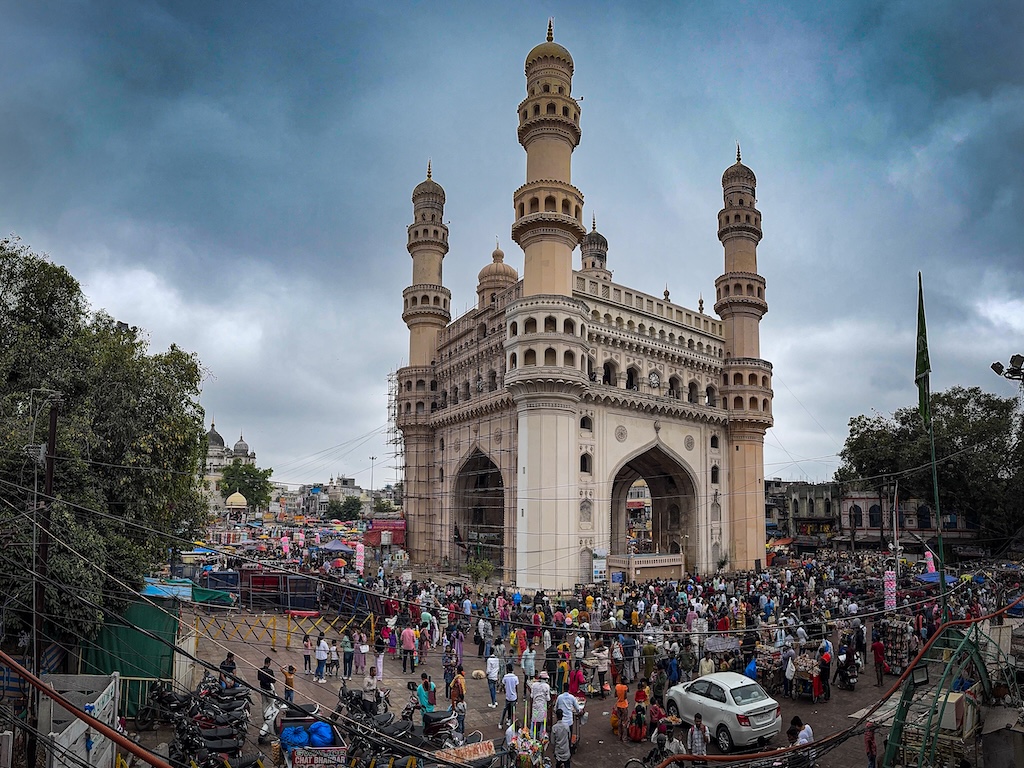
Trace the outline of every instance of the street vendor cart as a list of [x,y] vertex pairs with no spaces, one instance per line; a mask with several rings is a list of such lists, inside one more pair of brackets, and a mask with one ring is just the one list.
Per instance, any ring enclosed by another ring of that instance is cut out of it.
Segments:
[[818,663],[816,658],[807,654],[801,654],[794,659],[795,673],[793,680],[793,690],[794,698],[802,696],[810,698],[814,704],[819,701],[819,696],[815,689],[815,678],[818,673]]

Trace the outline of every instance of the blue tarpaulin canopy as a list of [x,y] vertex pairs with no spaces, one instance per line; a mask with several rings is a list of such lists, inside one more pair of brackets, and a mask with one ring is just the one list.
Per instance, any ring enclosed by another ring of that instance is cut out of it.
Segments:
[[[937,584],[939,579],[939,574],[936,570],[936,572],[922,574],[916,577],[918,580],[924,583]],[[946,583],[949,584],[956,583],[957,579],[954,577],[946,575]]]
[[334,539],[320,548],[330,552],[337,552],[349,554],[355,554],[355,549],[349,546],[338,539]]

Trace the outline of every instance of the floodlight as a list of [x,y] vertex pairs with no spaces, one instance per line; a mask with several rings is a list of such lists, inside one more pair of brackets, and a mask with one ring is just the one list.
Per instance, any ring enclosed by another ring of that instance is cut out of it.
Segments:
[[1002,363],[997,361],[991,364],[991,369],[998,375],[1002,375],[1005,369]]

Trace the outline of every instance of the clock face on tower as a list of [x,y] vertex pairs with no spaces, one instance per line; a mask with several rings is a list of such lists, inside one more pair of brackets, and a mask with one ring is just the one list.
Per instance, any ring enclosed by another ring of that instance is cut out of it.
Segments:
[[658,388],[660,385],[660,375],[656,372],[651,372],[649,375],[649,383],[652,388]]

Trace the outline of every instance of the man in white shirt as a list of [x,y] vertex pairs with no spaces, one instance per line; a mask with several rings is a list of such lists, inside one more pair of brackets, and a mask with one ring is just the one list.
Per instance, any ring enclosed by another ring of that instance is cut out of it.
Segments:
[[575,695],[565,691],[556,698],[555,708],[563,712],[563,720],[572,728],[574,721],[574,715],[582,713],[583,709]]
[[499,680],[500,664],[492,648],[489,656],[488,656],[485,669],[491,703],[487,705],[491,708],[496,708],[496,701],[497,687]]
[[506,723],[515,723],[515,708],[518,697],[518,687],[519,681],[518,677],[513,670],[513,665],[509,662],[506,666],[506,673],[502,679],[502,684],[505,696],[505,704],[499,725],[501,729],[505,728]]
[[321,634],[315,651],[315,656],[317,663],[316,669],[315,682],[322,683],[326,683],[325,670],[330,648],[323,634]]

